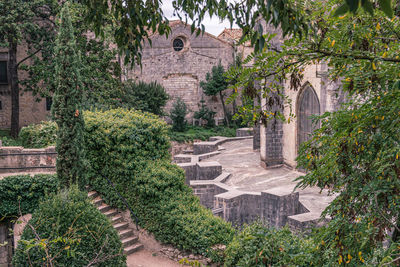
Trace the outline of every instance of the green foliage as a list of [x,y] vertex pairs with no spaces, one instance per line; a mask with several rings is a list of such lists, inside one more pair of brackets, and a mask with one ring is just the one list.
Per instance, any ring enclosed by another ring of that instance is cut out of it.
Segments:
[[0,180],[0,219],[4,218],[4,217],[12,219],[18,218],[22,214],[32,213],[37,207],[42,199],[49,194],[58,192],[59,182],[56,175],[40,174],[33,176],[27,175],[22,175],[8,176]]
[[[310,26],[305,16],[298,11],[305,7],[303,1],[283,0],[248,0],[244,6],[241,2],[234,2],[227,0],[211,1],[198,0],[194,1],[178,0],[173,3],[174,9],[174,13],[180,18],[187,21],[192,20],[191,31],[199,35],[205,28],[202,22],[208,16],[216,16],[223,20],[228,19],[230,23],[239,25],[248,36],[257,51],[261,51],[264,43],[263,32],[258,26],[260,17],[277,27],[280,26],[284,34],[302,35]],[[95,0],[84,0],[83,2],[89,9],[87,20],[93,27],[98,36],[103,36],[107,29],[105,23],[111,16],[118,26],[113,29],[112,33],[120,50],[124,52],[125,56],[125,63],[130,62],[140,64],[142,52],[141,51],[143,44],[148,39],[150,32],[157,32],[161,35],[168,35],[171,30],[168,24],[168,20],[161,9],[162,5],[162,1],[145,1],[145,2],[130,0],[118,0],[108,3],[104,1],[100,2]],[[132,13],[134,9],[134,16]]]
[[312,139],[302,146],[298,159],[299,165],[310,172],[303,177],[299,178],[299,186],[303,187],[316,185],[322,188],[327,188],[338,195],[325,211],[332,219],[321,238],[337,255],[345,257],[348,253],[354,257],[360,252],[364,255],[369,255],[388,237],[386,233],[398,225],[400,209],[400,183],[398,178],[400,167],[400,147],[397,141],[400,137],[397,129],[400,125],[398,110],[398,100],[400,96],[400,89],[396,86],[372,96],[361,104],[351,103],[345,108],[337,112],[324,114],[320,119],[322,127],[316,131]]
[[200,110],[195,112],[194,114],[194,118],[196,119],[205,120],[206,122],[206,126],[209,127],[213,127],[215,126],[215,122],[214,117],[216,113],[208,108],[205,104],[205,102],[203,98],[202,98],[200,102]]
[[13,259],[13,266],[27,266],[27,262],[33,266],[86,266],[90,263],[96,263],[96,266],[126,266],[126,258],[123,254],[123,248],[117,232],[113,227],[110,221],[91,203],[85,192],[81,192],[74,186],[68,191],[63,191],[57,195],[42,202],[33,214],[31,219],[25,228]]
[[91,167],[90,182],[94,189],[101,193],[107,202],[120,207],[124,207],[120,202],[118,197],[107,182],[104,177],[110,178],[116,185],[118,191],[123,192],[127,183],[132,179],[131,174],[143,160],[170,159],[168,151],[170,146],[169,139],[167,135],[169,128],[166,123],[159,119],[156,115],[144,112],[119,108],[107,111],[85,112],[85,140],[87,151],[87,157]]
[[191,189],[184,183],[185,179],[183,170],[177,166],[166,161],[159,160],[144,163],[142,168],[136,170],[134,175],[131,180],[126,186],[125,192],[129,202],[133,206],[135,211],[139,217],[142,226],[154,234],[157,239],[163,242],[172,244],[181,249],[189,250],[193,252],[208,255],[213,255],[211,247],[217,244],[226,244],[232,239],[234,231],[230,224],[217,217],[213,216],[212,212],[200,205],[198,197],[194,196]]
[[82,188],[86,183],[86,162],[84,148],[84,138],[83,134],[84,128],[84,122],[82,112],[82,86],[80,72],[81,65],[80,58],[77,51],[69,10],[68,4],[62,8],[60,30],[56,39],[55,58],[55,79],[56,89],[53,96],[52,115],[58,127],[57,134],[56,150],[58,154],[57,159],[57,175],[60,180],[63,187],[67,187],[73,184],[79,184]]
[[225,122],[228,127],[229,127],[230,120],[229,117],[228,112],[225,106],[224,97],[225,94],[223,93],[227,88],[228,90],[228,82],[225,76],[225,71],[220,62],[217,66],[213,66],[211,72],[206,74],[206,81],[201,81],[200,84],[201,88],[202,88],[204,93],[209,96],[214,96],[219,95],[220,99],[223,109]]
[[218,136],[235,137],[236,135],[236,129],[234,128],[222,127],[222,126],[211,128],[207,128],[195,126],[190,126],[183,132],[179,132],[171,131],[170,130],[169,135],[172,141],[183,142],[190,142],[196,140],[202,140],[204,141],[209,140],[210,137],[214,136]]
[[42,121],[42,122],[24,127],[20,130],[19,139],[22,144],[25,148],[41,148],[49,146],[55,145],[57,136],[57,124],[52,121]]
[[185,131],[185,130],[187,126],[187,122],[185,118],[188,113],[188,111],[187,107],[185,103],[181,98],[177,98],[177,99],[174,103],[169,115],[172,121],[172,127],[174,131],[181,132]]
[[267,227],[260,222],[256,222],[245,227],[233,240],[229,245],[226,250],[225,266],[261,266],[312,266],[311,243],[305,239],[298,237],[290,232],[289,228],[284,228],[279,230]]
[[0,130],[0,139],[2,143],[3,146],[22,146],[22,145],[19,139],[12,138],[10,135],[10,131],[8,130]]
[[158,115],[163,115],[163,108],[166,104],[169,98],[168,94],[166,92],[164,87],[156,82],[147,83],[140,81],[137,83],[130,80],[124,83],[123,93],[121,97],[122,106],[126,108],[132,108],[143,111],[152,113]]
[[206,81],[201,81],[200,84],[205,94],[209,96],[214,96],[227,89],[228,87],[228,83],[224,75],[225,72],[223,67],[220,62],[217,66],[213,66],[211,72],[206,74]]
[[92,167],[90,185],[99,192],[107,203],[120,208],[126,208],[116,193],[104,178],[108,177],[113,182],[117,189],[125,198],[138,216],[142,226],[155,234],[156,238],[166,243],[174,244],[178,247],[205,254],[213,244],[227,243],[232,235],[233,231],[229,224],[213,216],[211,212],[200,205],[199,200],[192,193],[191,189],[184,184],[184,177],[183,170],[170,163],[168,131],[169,127],[155,115],[133,110],[116,109],[102,112],[85,112],[87,155]]

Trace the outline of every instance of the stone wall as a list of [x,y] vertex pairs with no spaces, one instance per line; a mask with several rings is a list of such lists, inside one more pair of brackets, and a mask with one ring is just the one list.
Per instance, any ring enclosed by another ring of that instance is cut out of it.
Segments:
[[[155,81],[163,85],[168,93],[171,97],[166,107],[167,113],[171,108],[173,103],[177,97],[181,97],[189,107],[191,112],[188,117],[190,119],[195,111],[199,109],[200,100],[204,98],[208,107],[217,113],[216,119],[223,117],[222,106],[218,97],[208,97],[204,95],[200,86],[200,82],[205,80],[206,74],[211,71],[212,67],[220,63],[226,68],[233,62],[235,53],[233,45],[208,33],[201,34],[197,36],[191,33],[191,27],[180,21],[171,21],[170,24],[172,31],[168,38],[155,33],[149,37],[152,41],[151,47],[147,42],[144,46],[142,61],[142,67],[137,66],[132,70],[125,70],[127,79],[141,80],[147,82]],[[175,38],[181,38],[184,42],[184,48],[180,51],[175,51],[172,44]]]
[[214,215],[219,216],[226,220],[236,225],[240,225],[260,219],[266,222],[271,226],[280,227],[288,225],[294,230],[299,231],[303,231],[313,226],[320,224],[320,212],[310,211],[303,205],[299,198],[299,192],[293,192],[293,188],[284,186],[275,188],[260,192],[249,192],[240,190],[224,183],[229,179],[230,173],[224,172],[220,163],[210,161],[202,162],[203,159],[219,154],[219,145],[225,142],[247,138],[253,138],[253,136],[232,138],[216,137],[211,138],[208,142],[193,143],[194,150],[198,153],[176,155],[173,160],[185,170],[186,178],[186,182],[193,189],[193,193],[198,196],[201,204],[212,210]]
[[[0,267],[7,267],[11,266],[12,252],[12,239],[9,234],[9,232],[10,224],[5,222],[0,222],[0,263]],[[1,244],[4,244],[7,243],[6,245],[2,246]]]
[[0,147],[0,173],[36,172],[44,172],[55,171],[56,159],[57,154],[55,151],[55,147],[49,147],[41,149],[26,149],[22,147]]

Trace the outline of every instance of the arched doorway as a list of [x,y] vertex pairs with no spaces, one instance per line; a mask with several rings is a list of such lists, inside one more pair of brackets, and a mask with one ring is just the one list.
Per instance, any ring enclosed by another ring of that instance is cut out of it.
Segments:
[[310,84],[306,84],[303,88],[298,97],[297,106],[297,152],[301,143],[302,143],[310,139],[310,135],[315,129],[320,127],[311,121],[310,115],[320,115],[320,105],[318,97],[313,89]]

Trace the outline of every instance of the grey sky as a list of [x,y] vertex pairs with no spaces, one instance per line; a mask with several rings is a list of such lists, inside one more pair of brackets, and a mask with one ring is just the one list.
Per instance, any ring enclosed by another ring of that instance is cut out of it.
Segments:
[[[204,19],[203,23],[207,32],[217,36],[225,29],[223,28],[230,28],[230,24],[229,21],[223,21],[221,22],[218,18],[214,17],[212,19],[208,16]],[[170,20],[178,19],[177,15],[174,18],[173,13],[172,0],[164,0],[163,3],[163,11],[166,17]],[[233,25],[233,28],[239,28],[235,25]]]

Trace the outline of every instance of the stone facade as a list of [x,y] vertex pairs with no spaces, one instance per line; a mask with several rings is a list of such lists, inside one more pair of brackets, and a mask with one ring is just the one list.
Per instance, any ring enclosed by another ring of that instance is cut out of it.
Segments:
[[[291,107],[295,114],[290,123],[282,123],[278,122],[275,127],[271,127],[271,122],[265,128],[264,124],[260,126],[260,150],[261,158],[264,162],[264,167],[278,166],[284,164],[292,168],[296,167],[296,159],[301,140],[305,139],[299,137],[303,129],[300,125],[300,110],[310,108],[302,106],[305,104],[301,100],[303,95],[306,90],[310,90],[315,97],[316,106],[314,107],[314,111],[317,110],[320,112],[309,112],[313,114],[322,114],[327,111],[333,111],[338,109],[345,99],[344,93],[340,89],[340,85],[339,81],[332,81],[327,78],[328,67],[326,63],[322,62],[320,64],[314,65],[310,65],[305,68],[301,88],[298,90],[291,90],[290,85],[288,80],[284,82],[284,92],[291,100]],[[271,25],[267,25],[265,21],[259,20],[265,31],[278,34],[271,40],[273,47],[279,49],[283,39],[280,30],[275,28]],[[290,115],[290,110],[287,106],[283,111],[286,117]],[[262,103],[266,101],[262,99]]]
[[[200,101],[203,97],[206,102],[206,105],[216,113],[216,119],[223,117],[222,108],[219,98],[205,96],[200,86],[200,82],[205,80],[206,74],[211,71],[212,67],[221,63],[226,70],[233,61],[236,51],[233,43],[228,41],[227,38],[218,38],[206,32],[197,36],[191,33],[190,26],[180,21],[171,21],[170,24],[172,32],[167,38],[156,33],[152,34],[150,37],[152,45],[146,43],[143,48],[142,69],[138,66],[131,70],[126,70],[126,79],[141,80],[147,82],[155,81],[162,84],[171,98],[168,102],[165,110],[168,112],[171,108],[174,101],[179,97],[183,99],[191,111],[188,118],[192,117],[194,112],[198,110]],[[182,49],[177,52],[174,48],[174,41],[180,39],[184,45]]]

